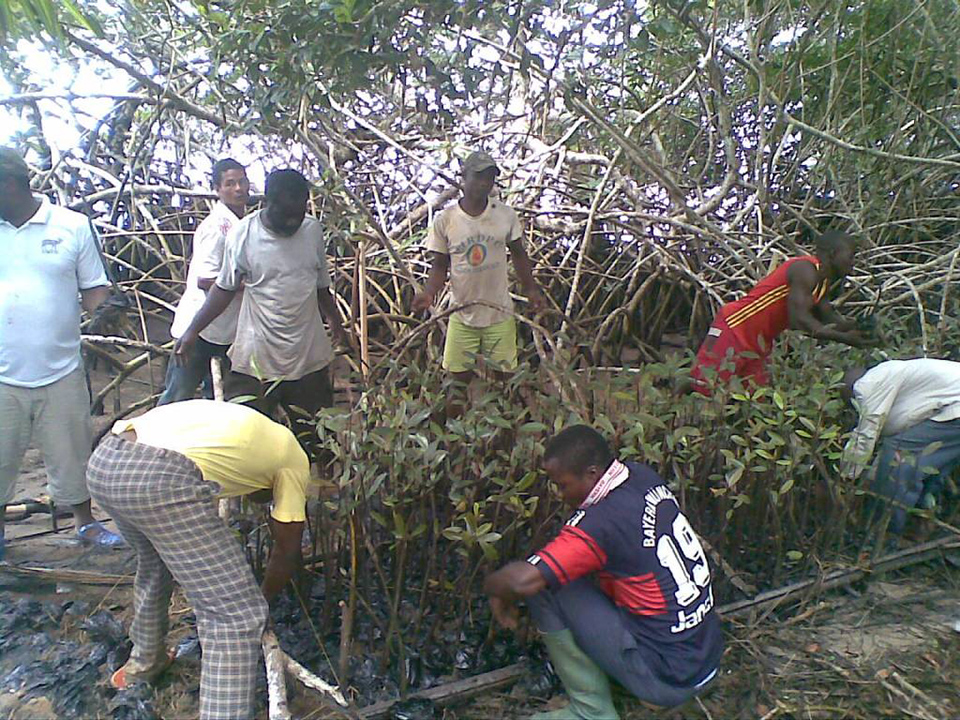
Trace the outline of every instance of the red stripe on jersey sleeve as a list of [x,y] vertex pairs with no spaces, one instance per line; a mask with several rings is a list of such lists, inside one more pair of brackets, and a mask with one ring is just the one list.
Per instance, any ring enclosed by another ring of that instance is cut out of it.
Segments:
[[566,525],[558,536],[536,554],[551,570],[562,586],[583,576],[600,570],[606,565],[607,556],[595,539],[581,529]]
[[636,615],[658,615],[667,612],[667,605],[660,587],[654,573],[650,573],[629,577],[618,577],[605,572],[597,575],[597,582],[601,590],[614,601],[616,605]]

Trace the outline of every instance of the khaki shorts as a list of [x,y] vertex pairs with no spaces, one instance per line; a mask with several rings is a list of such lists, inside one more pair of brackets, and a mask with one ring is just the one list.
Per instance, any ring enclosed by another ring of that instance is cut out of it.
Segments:
[[36,388],[26,388],[0,383],[0,502],[6,504],[13,500],[16,490],[16,482],[24,454],[34,437],[42,452],[50,496],[58,505],[76,505],[89,500],[85,477],[86,465],[91,451],[92,435],[89,394],[82,365],[65,377],[49,385]]
[[453,315],[450,320],[445,341],[443,361],[443,368],[449,372],[458,373],[472,370],[476,363],[476,358],[482,356],[487,364],[498,370],[505,371],[516,370],[518,362],[516,321],[512,317],[488,327],[479,328],[466,325]]

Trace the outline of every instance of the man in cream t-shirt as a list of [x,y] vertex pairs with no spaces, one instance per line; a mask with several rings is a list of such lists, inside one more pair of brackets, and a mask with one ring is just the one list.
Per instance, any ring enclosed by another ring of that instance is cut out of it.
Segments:
[[[135,680],[153,680],[171,663],[165,645],[173,580],[180,584],[196,614],[202,653],[199,718],[253,718],[262,635],[268,615],[268,606],[300,567],[309,461],[290,431],[251,408],[228,402],[189,400],[156,408],[139,417],[118,421],[90,458],[86,479],[93,498],[109,513],[137,555],[134,616],[129,632],[133,645],[130,659],[110,680],[118,690]],[[274,543],[260,589],[234,534],[218,517],[214,498],[243,496],[259,501],[273,500],[269,527]]]
[[500,373],[517,368],[517,335],[513,303],[509,293],[507,249],[531,310],[535,312],[543,306],[543,296],[532,275],[531,264],[522,243],[522,229],[515,211],[490,195],[499,171],[494,159],[486,153],[474,152],[462,164],[462,195],[458,202],[440,212],[430,230],[427,245],[432,257],[431,269],[424,289],[413,299],[413,310],[422,311],[430,307],[450,275],[452,306],[459,308],[450,318],[445,344],[443,366],[459,381],[467,383],[473,378],[474,358],[481,356]]
[[[245,215],[250,186],[243,166],[235,160],[227,158],[217,161],[212,170],[212,185],[219,198],[210,214],[198,227],[194,235],[193,254],[189,267],[184,292],[178,304],[171,330],[172,337],[177,339],[181,337],[205,301],[206,295],[219,273],[223,259],[225,239],[231,228]],[[159,400],[158,405],[185,400],[193,398],[198,385],[203,381],[205,398],[213,399],[210,375],[210,359],[217,357],[227,362],[227,352],[234,339],[242,296],[238,294],[223,313],[204,329],[190,355],[181,363],[172,356],[168,365],[164,391]]]

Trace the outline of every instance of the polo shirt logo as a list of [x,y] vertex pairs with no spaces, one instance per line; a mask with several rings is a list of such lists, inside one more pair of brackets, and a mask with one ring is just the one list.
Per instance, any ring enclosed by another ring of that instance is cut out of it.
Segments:
[[59,247],[63,240],[59,238],[49,238],[43,240],[41,244],[41,252],[44,254],[59,254]]

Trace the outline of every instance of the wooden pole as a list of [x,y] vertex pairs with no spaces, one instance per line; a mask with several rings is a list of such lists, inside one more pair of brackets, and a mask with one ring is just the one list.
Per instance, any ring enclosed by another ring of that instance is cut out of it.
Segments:
[[284,654],[280,648],[275,634],[271,631],[266,631],[262,637],[262,646],[265,664],[268,689],[268,711],[270,720],[291,720],[291,716],[287,702],[287,692],[285,672]]
[[[214,357],[210,359],[210,367],[214,396],[214,400],[220,402],[224,401],[224,397],[222,371],[219,357]],[[221,498],[218,503],[218,515],[225,523],[229,522],[231,514],[231,500],[226,498]]]
[[368,324],[367,291],[366,255],[367,247],[367,239],[363,238],[361,242],[359,251],[358,266],[359,270],[358,275],[359,286],[358,291],[359,300],[358,304],[359,314],[359,333],[361,369],[362,376],[366,379],[370,370]]
[[214,357],[210,359],[210,367],[215,401],[224,401],[222,370],[219,358]]

